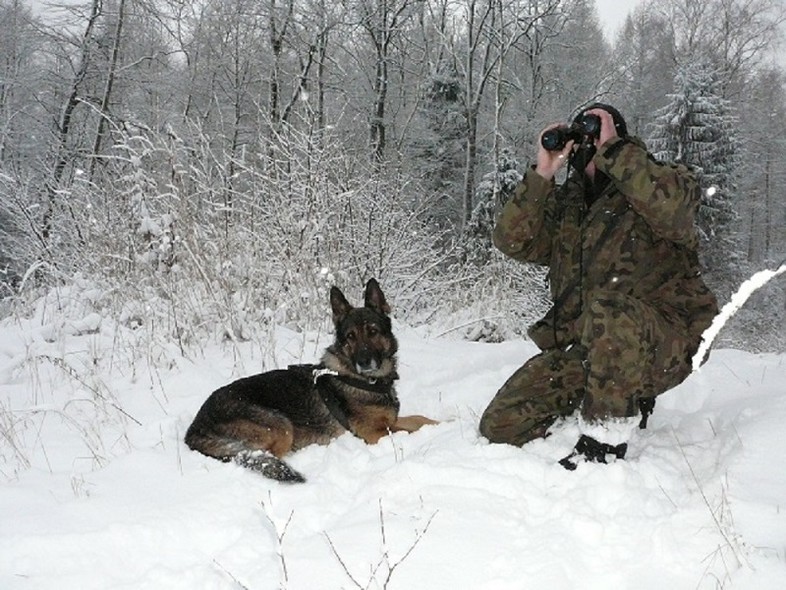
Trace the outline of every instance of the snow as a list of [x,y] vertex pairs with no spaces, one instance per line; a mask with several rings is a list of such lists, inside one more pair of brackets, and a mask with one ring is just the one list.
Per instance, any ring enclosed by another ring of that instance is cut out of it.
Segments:
[[300,486],[275,483],[235,465],[214,461],[186,449],[181,438],[197,409],[212,390],[234,378],[276,366],[316,360],[330,336],[277,330],[271,341],[204,345],[184,354],[173,342],[143,339],[140,333],[87,312],[81,321],[68,321],[40,310],[34,319],[7,319],[0,327],[0,588],[5,589],[333,589],[346,588],[519,590],[523,588],[604,589],[786,588],[786,364],[786,356],[715,349],[705,365],[674,390],[660,397],[648,430],[634,432],[626,460],[606,465],[582,463],[571,473],[556,464],[578,439],[580,425],[572,418],[555,427],[553,435],[520,448],[490,444],[477,434],[478,418],[498,387],[536,348],[528,341],[485,344],[431,337],[425,330],[395,324],[401,347],[399,392],[403,413],[420,413],[443,421],[412,434],[396,433],[372,447],[347,434],[327,446],[311,446],[290,456],[289,462],[309,480]]
[[742,283],[730,300],[716,316],[711,324],[705,331],[703,335],[703,341],[693,359],[693,370],[696,371],[725,323],[741,308],[750,296],[757,290],[768,283],[774,277],[786,272],[786,261],[774,270],[766,269],[758,272]]

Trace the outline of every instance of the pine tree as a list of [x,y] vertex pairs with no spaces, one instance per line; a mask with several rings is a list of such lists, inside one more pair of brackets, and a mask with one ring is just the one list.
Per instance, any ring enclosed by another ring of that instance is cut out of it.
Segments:
[[477,187],[475,194],[475,206],[465,230],[464,250],[466,262],[480,266],[488,264],[493,248],[491,240],[495,214],[498,202],[509,197],[522,178],[522,174],[518,171],[519,163],[507,149],[503,149],[500,154],[496,170],[485,175]]
[[700,63],[688,63],[679,66],[675,78],[674,92],[668,95],[669,103],[657,112],[650,136],[650,143],[654,156],[661,161],[680,163],[690,166],[696,174],[702,190],[702,195],[697,221],[703,244],[702,251],[705,267],[722,292],[728,291],[722,285],[735,277],[727,271],[736,269],[741,262],[740,250],[734,224],[738,218],[734,205],[736,194],[735,176],[739,158],[739,143],[734,133],[734,117],[729,102],[722,98],[717,76],[710,66]]
[[417,131],[408,143],[407,150],[412,159],[412,169],[415,175],[420,178],[425,191],[435,198],[434,219],[439,226],[460,225],[461,197],[464,162],[465,126],[460,104],[461,83],[458,75],[452,67],[444,66],[428,80],[423,93],[423,106],[417,117]]

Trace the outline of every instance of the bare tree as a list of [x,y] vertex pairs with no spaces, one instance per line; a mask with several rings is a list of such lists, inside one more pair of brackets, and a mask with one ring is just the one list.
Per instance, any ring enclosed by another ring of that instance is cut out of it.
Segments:
[[381,163],[384,159],[388,140],[387,135],[388,125],[386,119],[386,109],[388,105],[388,95],[390,88],[390,66],[395,44],[404,33],[408,23],[413,16],[417,7],[423,0],[358,0],[357,9],[361,26],[366,33],[373,49],[372,105],[369,126],[369,138],[373,160]]
[[670,90],[676,66],[671,28],[666,18],[649,5],[645,4],[637,7],[628,17],[616,40],[613,53],[615,69],[620,73],[611,90],[612,100],[618,103],[624,111],[629,130],[634,133],[641,135],[645,133],[647,125],[652,122],[654,112],[665,104],[667,94]]
[[[541,64],[536,62],[534,51],[539,51],[543,24],[556,14],[561,0],[529,0],[508,5],[490,0],[466,0],[461,4],[459,27],[461,34],[449,49],[463,82],[461,95],[466,126],[466,138],[464,179],[462,195],[462,227],[472,215],[478,156],[478,139],[480,135],[480,117],[489,84],[504,71],[503,65],[513,48],[528,47],[532,50],[529,54],[532,71],[532,85],[527,88],[532,93],[542,72]],[[510,83],[499,79],[497,88]]]
[[664,2],[650,0],[649,6],[663,16],[671,28],[676,58],[702,59],[714,63],[723,76],[722,85],[724,98],[731,98],[742,90],[746,82],[746,77],[767,55],[771,48],[776,47],[783,33],[781,28],[786,19],[786,6],[779,0],[668,0]]
[[[81,39],[76,45],[76,61],[73,65],[74,73],[70,81],[61,113],[54,130],[55,142],[53,148],[53,161],[51,177],[47,184],[47,200],[42,219],[41,235],[45,243],[49,242],[55,210],[58,205],[60,187],[69,164],[72,160],[74,154],[69,148],[68,143],[74,121],[75,110],[83,102],[81,93],[94,56],[93,44],[103,6],[101,0],[92,0],[89,6]],[[66,203],[66,208],[73,218],[73,209]]]
[[117,70],[125,16],[126,0],[119,0],[115,21],[115,25],[111,41],[111,54],[108,61],[105,84],[98,107],[98,120],[92,152],[93,158],[90,163],[88,178],[92,180],[94,178],[95,168],[101,150],[109,115],[109,106],[112,95]]
[[0,166],[5,170],[22,171],[18,168],[34,154],[29,151],[34,148],[29,139],[41,133],[41,117],[35,96],[42,86],[42,78],[36,62],[42,56],[43,40],[39,32],[40,28],[26,4],[20,0],[0,3]]
[[741,191],[745,196],[740,203],[742,218],[747,221],[745,229],[747,233],[747,260],[756,266],[766,263],[774,263],[781,259],[786,251],[786,210],[782,197],[782,188],[786,183],[786,121],[786,77],[783,72],[769,67],[757,74],[746,97],[746,130],[749,134],[747,155],[744,167],[746,173],[741,176],[742,184]]
[[741,92],[754,71],[768,55],[771,50],[776,51],[782,34],[782,27],[786,20],[786,4],[779,0],[717,0],[713,16],[710,20],[715,42],[711,44],[718,61],[722,65],[725,75],[724,97],[728,98]]

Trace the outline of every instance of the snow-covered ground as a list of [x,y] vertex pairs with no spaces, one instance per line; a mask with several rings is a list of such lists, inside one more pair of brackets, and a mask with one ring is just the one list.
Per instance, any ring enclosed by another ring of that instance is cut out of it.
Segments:
[[347,434],[325,447],[312,446],[291,456],[289,462],[309,479],[302,485],[279,485],[236,466],[208,459],[185,448],[181,436],[208,393],[233,378],[291,362],[316,360],[330,336],[301,335],[279,328],[274,342],[195,346],[183,353],[177,343],[139,344],[134,333],[92,313],[75,323],[42,312],[33,320],[9,320],[0,325],[0,583],[2,590],[50,589],[375,589],[657,589],[736,588],[766,590],[786,587],[786,355],[758,355],[716,349],[707,364],[679,387],[660,398],[649,428],[634,434],[626,460],[609,465],[583,464],[570,473],[557,464],[578,438],[578,425],[570,420],[558,426],[551,437],[520,448],[488,444],[477,432],[479,414],[508,375],[536,350],[528,341],[487,344],[429,338],[423,331],[396,325],[400,343],[400,393],[403,413],[421,413],[443,421],[413,434],[398,433],[371,447]]

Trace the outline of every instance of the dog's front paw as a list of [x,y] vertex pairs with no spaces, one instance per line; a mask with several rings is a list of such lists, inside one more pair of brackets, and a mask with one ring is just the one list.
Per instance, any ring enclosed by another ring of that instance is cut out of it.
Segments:
[[391,430],[395,432],[398,431],[414,432],[420,429],[422,426],[439,424],[439,422],[423,416],[417,415],[413,415],[411,416],[402,416],[398,417]]

